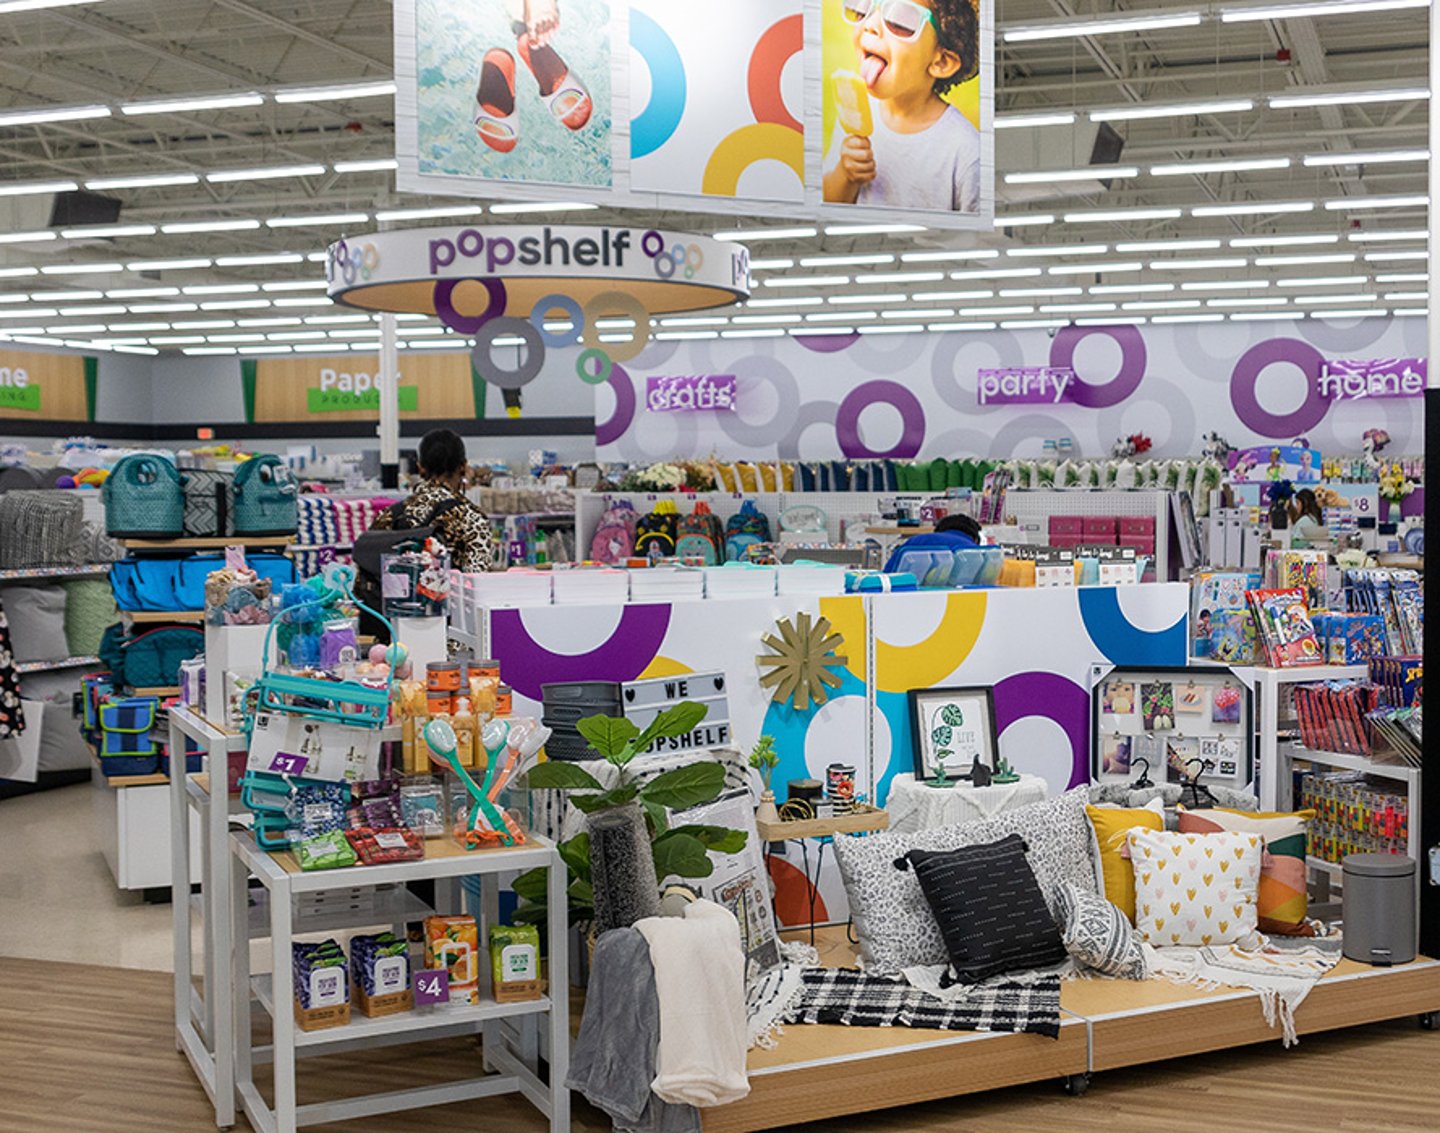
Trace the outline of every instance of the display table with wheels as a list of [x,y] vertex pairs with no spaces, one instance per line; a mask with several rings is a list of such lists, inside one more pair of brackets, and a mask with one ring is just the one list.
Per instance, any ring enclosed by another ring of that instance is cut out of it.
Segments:
[[[230,986],[233,991],[236,1086],[246,1117],[258,1133],[295,1133],[298,1127],[519,1092],[548,1118],[550,1133],[570,1133],[570,1102],[564,1084],[570,1053],[565,868],[552,842],[533,835],[528,843],[511,848],[467,852],[446,839],[428,839],[424,860],[302,873],[290,853],[270,854],[258,848],[248,831],[230,837],[232,922],[245,924],[249,879],[254,876],[266,890],[273,973],[251,977],[248,947],[233,948]],[[396,885],[429,879],[437,882],[437,904],[459,909],[460,879],[478,876],[481,890],[480,941],[499,920],[499,875],[543,867],[547,870],[548,968],[558,982],[558,993],[522,1002],[496,1002],[490,987],[490,964],[482,962],[479,1003],[417,1008],[373,1019],[356,1013],[348,1023],[319,1030],[300,1030],[291,1008],[292,943],[297,933],[320,930],[296,921],[296,903],[323,891]],[[476,1077],[435,1086],[404,1088],[404,1059],[397,1059],[386,1083],[399,1089],[312,1105],[296,1104],[296,1055],[408,1043],[469,1033],[481,1035],[483,1062]],[[272,1020],[273,1100],[266,1100],[254,1081],[253,1068],[260,1055],[252,1044],[252,991]],[[541,1067],[539,1034],[531,1024],[543,1020],[547,1070]]]

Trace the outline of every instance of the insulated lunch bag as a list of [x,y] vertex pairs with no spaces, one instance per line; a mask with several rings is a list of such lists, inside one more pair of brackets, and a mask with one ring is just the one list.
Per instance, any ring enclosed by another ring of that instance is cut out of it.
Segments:
[[178,472],[170,461],[156,455],[143,453],[126,456],[117,463],[101,488],[106,517],[106,530],[110,536],[159,539],[180,538],[184,533],[185,506],[183,486]]
[[692,515],[680,517],[678,521],[675,554],[682,558],[699,558],[706,566],[719,565],[723,560],[724,534],[719,519],[713,514],[705,501],[696,501]]
[[298,488],[288,469],[275,455],[254,456],[241,464],[235,475],[233,491],[233,530],[236,535],[275,535],[294,534],[298,527]]
[[231,501],[233,482],[232,474],[218,471],[194,469],[184,471],[181,476],[184,494],[184,535],[195,538],[211,538],[224,537],[231,534]]
[[205,646],[203,629],[191,626],[168,626],[151,630],[133,638],[123,646],[125,657],[123,669],[126,683],[130,688],[155,688],[179,686],[181,662],[203,655]]

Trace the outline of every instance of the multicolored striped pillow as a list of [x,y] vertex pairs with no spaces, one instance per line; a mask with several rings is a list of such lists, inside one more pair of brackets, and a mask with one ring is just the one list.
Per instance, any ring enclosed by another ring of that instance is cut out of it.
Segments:
[[1180,809],[1178,830],[1183,833],[1210,833],[1222,831],[1259,834],[1265,841],[1266,852],[1262,866],[1258,895],[1258,928],[1262,932],[1280,935],[1306,935],[1305,920],[1308,909],[1306,866],[1308,822],[1316,816],[1313,810],[1290,812],[1246,812],[1216,808],[1198,811]]

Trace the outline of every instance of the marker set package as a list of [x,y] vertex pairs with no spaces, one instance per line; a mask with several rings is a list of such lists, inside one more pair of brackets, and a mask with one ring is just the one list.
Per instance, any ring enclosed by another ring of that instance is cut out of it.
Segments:
[[1302,743],[1313,750],[1360,755],[1370,755],[1371,741],[1366,717],[1379,704],[1379,689],[1369,682],[1345,680],[1296,685],[1293,692]]
[[1324,660],[1310,615],[1304,587],[1292,587],[1283,589],[1248,590],[1246,596],[1255,619],[1259,641],[1267,664],[1278,669],[1324,664]]
[[1405,793],[1358,772],[1313,772],[1302,775],[1299,795],[1301,807],[1316,811],[1308,832],[1307,853],[1322,860],[1338,864],[1350,853],[1406,853],[1408,848],[1409,822],[1409,802]]

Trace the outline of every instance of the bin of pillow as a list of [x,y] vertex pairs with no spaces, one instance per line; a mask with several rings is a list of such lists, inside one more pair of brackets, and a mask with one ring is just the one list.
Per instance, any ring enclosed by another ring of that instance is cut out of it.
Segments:
[[896,870],[895,863],[912,850],[938,851],[993,842],[1016,833],[1028,844],[1027,859],[1044,893],[1049,895],[1061,881],[1069,880],[1088,892],[1097,891],[1095,864],[1091,856],[1092,833],[1084,809],[1089,797],[1088,788],[1082,786],[1068,793],[978,822],[946,826],[910,833],[880,832],[861,838],[840,838],[833,843],[866,970],[875,976],[898,976],[906,967],[944,964],[948,958],[943,938],[913,871]]
[[942,936],[954,976],[961,983],[972,984],[1007,973],[1051,967],[1065,960],[1067,953],[1036,876],[1026,859],[1026,844],[1019,835],[1011,835],[995,842],[947,851],[910,850],[905,859],[914,872]]
[[1258,927],[1261,932],[1283,935],[1304,935],[1308,903],[1306,864],[1308,823],[1316,817],[1313,809],[1294,812],[1243,812],[1217,808],[1197,812],[1180,810],[1179,829],[1182,833],[1209,834],[1220,831],[1257,834],[1264,840],[1266,854],[1261,869],[1257,900]]
[[1135,880],[1131,864],[1125,853],[1127,831],[1136,827],[1157,831],[1164,830],[1163,812],[1146,807],[1138,808],[1099,807],[1092,805],[1085,809],[1095,837],[1095,849],[1100,865],[1103,896],[1117,907],[1133,925],[1135,918]]
[[1257,922],[1256,904],[1264,842],[1260,835],[1229,832],[1206,834],[1155,832],[1137,828],[1126,834],[1135,876],[1137,908],[1136,927],[1145,940],[1157,947],[1219,945],[1240,942],[1255,933]]
[[1148,978],[1149,966],[1138,933],[1122,911],[1111,901],[1080,889],[1067,882],[1057,887],[1058,923],[1063,944],[1070,957],[1082,966],[1115,978],[1141,980]]
[[63,660],[70,656],[66,635],[65,617],[66,609],[66,591],[60,586],[6,587],[0,594],[10,629],[12,651],[17,662],[46,662]]

